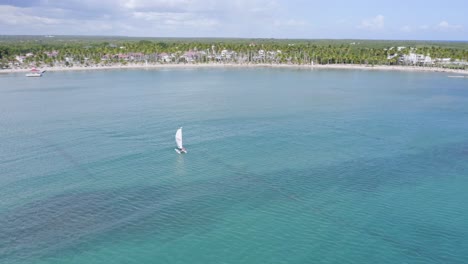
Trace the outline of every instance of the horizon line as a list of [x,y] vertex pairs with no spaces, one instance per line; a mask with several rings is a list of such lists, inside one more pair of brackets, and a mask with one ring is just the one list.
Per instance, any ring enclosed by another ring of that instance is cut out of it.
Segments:
[[417,39],[376,39],[354,38],[287,38],[265,37],[200,37],[179,37],[171,36],[173,37],[151,36],[137,36],[115,35],[80,35],[48,34],[0,34],[0,38],[5,36],[10,37],[18,36],[19,37],[106,37],[125,38],[144,39],[142,38],[163,39],[228,39],[251,40],[311,40],[309,41],[318,40],[347,40],[354,41],[358,40],[365,41],[389,41],[422,42],[426,41],[433,42],[468,42],[468,40],[451,40]]

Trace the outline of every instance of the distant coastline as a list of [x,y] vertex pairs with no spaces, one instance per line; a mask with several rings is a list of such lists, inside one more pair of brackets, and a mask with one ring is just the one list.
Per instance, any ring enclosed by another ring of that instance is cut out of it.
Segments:
[[464,43],[458,44],[451,43],[356,40],[280,40],[264,39],[222,40],[186,39],[181,40],[169,39],[164,40],[148,39],[127,39],[63,38],[41,38],[36,36],[26,39],[15,37],[5,39],[0,45],[0,73],[25,72],[36,66],[39,70],[54,71],[102,69],[142,69],[227,67],[234,68],[266,68],[336,69],[373,70],[386,70],[440,72],[468,74],[468,45]]
[[[467,70],[445,68],[439,67],[404,66],[398,65],[371,65],[349,64],[318,64],[314,65],[294,64],[279,64],[257,63],[197,63],[161,64],[157,63],[153,64],[130,63],[124,64],[100,66],[81,66],[63,67],[61,66],[45,67],[38,68],[41,70],[50,71],[71,71],[94,70],[130,69],[157,69],[208,68],[285,68],[308,69],[338,69],[361,70],[395,71],[434,72],[441,72],[461,74],[468,74]],[[17,68],[15,69],[4,69],[0,70],[0,73],[8,74],[9,73],[25,73],[30,71],[31,69]]]

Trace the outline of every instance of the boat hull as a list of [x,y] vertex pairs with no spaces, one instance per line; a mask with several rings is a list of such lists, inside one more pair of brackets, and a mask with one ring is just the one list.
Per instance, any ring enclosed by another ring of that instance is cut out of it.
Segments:
[[26,74],[26,77],[42,77],[42,74],[40,73],[29,73],[31,74]]
[[184,154],[188,152],[186,150],[174,149],[178,154]]

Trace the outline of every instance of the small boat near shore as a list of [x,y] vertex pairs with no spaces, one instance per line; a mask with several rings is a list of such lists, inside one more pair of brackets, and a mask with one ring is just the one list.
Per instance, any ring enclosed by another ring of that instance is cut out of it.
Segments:
[[34,68],[30,71],[30,72],[26,74],[26,77],[42,77],[42,74],[46,71],[40,71]]

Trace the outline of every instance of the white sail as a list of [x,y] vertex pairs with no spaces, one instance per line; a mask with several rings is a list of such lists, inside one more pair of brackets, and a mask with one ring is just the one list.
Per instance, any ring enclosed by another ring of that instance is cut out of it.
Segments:
[[182,127],[178,129],[175,136],[175,140],[178,148],[181,149],[183,148],[182,139]]

